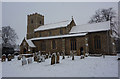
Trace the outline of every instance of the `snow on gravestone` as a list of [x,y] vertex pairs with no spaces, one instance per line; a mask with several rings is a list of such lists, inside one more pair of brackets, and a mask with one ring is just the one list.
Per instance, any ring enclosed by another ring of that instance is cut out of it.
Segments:
[[49,56],[47,53],[45,59],[48,59],[48,55]]
[[84,55],[80,55],[82,56],[79,58],[84,59]]
[[11,57],[12,58],[10,53],[9,55],[8,53],[8,61],[11,61]]
[[27,64],[27,60],[26,60],[25,56],[23,56],[22,61],[22,66]]
[[57,52],[56,57],[56,63],[59,63],[60,56],[59,52]]
[[32,63],[32,58],[30,58],[32,57],[28,58],[28,64]]
[[36,52],[34,55],[34,61],[38,61],[38,57]]
[[55,64],[56,60],[56,53],[53,53],[51,59],[51,65]]
[[2,62],[6,61],[6,55],[4,53],[2,56]]
[[19,55],[18,58],[18,60],[21,60],[22,56],[23,55]]
[[85,57],[88,57],[89,53],[85,53]]
[[45,62],[45,55],[43,55],[41,56],[40,57],[41,62]]

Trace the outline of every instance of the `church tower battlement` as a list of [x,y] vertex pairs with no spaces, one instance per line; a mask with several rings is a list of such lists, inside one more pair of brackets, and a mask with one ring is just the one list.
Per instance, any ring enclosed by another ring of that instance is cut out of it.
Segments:
[[38,28],[39,26],[44,25],[44,16],[40,14],[36,13],[28,15],[27,16],[27,39],[35,38],[34,37],[34,29]]

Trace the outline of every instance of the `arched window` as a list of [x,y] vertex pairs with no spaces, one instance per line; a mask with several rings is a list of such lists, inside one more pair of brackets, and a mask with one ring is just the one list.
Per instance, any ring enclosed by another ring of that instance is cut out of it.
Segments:
[[52,40],[52,49],[56,49],[56,44],[55,40]]
[[76,39],[72,39],[70,40],[71,46],[71,50],[76,50]]
[[94,38],[94,48],[97,49],[101,49],[101,43],[100,36],[96,35]]

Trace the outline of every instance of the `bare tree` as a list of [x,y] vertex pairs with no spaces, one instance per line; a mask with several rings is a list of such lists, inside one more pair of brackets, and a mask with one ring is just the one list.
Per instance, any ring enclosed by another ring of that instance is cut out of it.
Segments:
[[16,44],[16,39],[17,41],[18,37],[14,29],[9,26],[4,26],[6,27],[2,27],[2,46],[4,47],[8,47],[12,46]]
[[118,24],[117,19],[117,15],[115,11],[115,10],[112,9],[114,8],[110,8],[106,9],[98,9],[95,13],[91,18],[89,22],[90,23],[96,23],[101,22],[110,21],[111,29],[113,31],[114,35],[115,38],[116,34],[118,37],[118,26],[117,22]]

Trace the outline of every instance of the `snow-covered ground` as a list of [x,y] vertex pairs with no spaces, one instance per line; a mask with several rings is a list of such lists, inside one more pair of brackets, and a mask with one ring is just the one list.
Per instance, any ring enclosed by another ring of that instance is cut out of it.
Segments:
[[33,62],[33,63],[22,66],[21,60],[19,60],[15,59],[9,62],[8,61],[4,62],[2,62],[2,76],[5,77],[118,77],[118,65],[117,56],[106,56],[105,60],[103,57],[88,57],[84,59],[80,59],[80,57],[79,56],[75,56],[75,60],[70,59],[72,58],[68,58],[66,57],[63,61],[61,58],[60,63],[61,64],[50,65],[50,59],[46,59],[46,61],[41,63],[39,63]]
[[0,60],[0,79],[2,78],[2,66],[1,57]]

